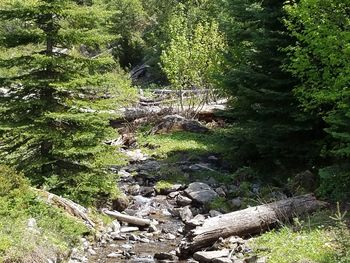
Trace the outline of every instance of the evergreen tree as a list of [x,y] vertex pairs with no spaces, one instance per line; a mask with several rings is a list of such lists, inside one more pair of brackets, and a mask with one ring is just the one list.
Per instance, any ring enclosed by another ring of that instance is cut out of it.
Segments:
[[285,168],[303,164],[315,155],[311,142],[313,124],[308,117],[298,109],[298,104],[293,95],[292,91],[297,82],[291,75],[282,69],[283,65],[286,61],[286,54],[281,50],[293,42],[281,20],[284,14],[282,1],[266,0],[262,1],[248,0],[228,0],[227,5],[228,15],[220,16],[227,19],[222,23],[227,31],[230,48],[230,56],[228,60],[228,77],[226,85],[226,92],[232,96],[232,114],[236,123],[234,131],[234,144],[235,164],[242,165],[261,164],[260,168],[267,169],[271,175],[271,168]]
[[113,114],[106,110],[118,107],[118,101],[115,97],[122,99],[129,95],[129,82],[118,69],[118,65],[105,50],[106,44],[112,38],[105,32],[108,27],[108,18],[110,14],[99,1],[84,1],[58,0],[1,0],[0,5],[0,22],[3,27],[0,32],[0,47],[2,51],[0,58],[0,70],[3,74],[0,79],[3,94],[0,98],[0,160],[21,170],[37,185],[46,185],[53,192],[68,195],[73,199],[88,203],[100,194],[111,194],[115,189],[113,177],[106,169],[106,165],[116,162],[116,151],[103,144],[107,137],[115,136],[113,130],[108,125]]
[[322,1],[318,0],[302,0],[295,4],[286,6],[289,15],[286,23],[290,31],[298,41],[289,47],[291,59],[289,70],[302,81],[296,89],[295,93],[306,111],[317,114],[318,118],[323,118],[326,124],[324,128],[329,135],[328,143],[324,143],[324,155],[332,166],[320,170],[321,182],[321,192],[325,195],[338,199],[350,197],[350,94],[349,90],[350,82],[350,16],[350,2],[339,0]]

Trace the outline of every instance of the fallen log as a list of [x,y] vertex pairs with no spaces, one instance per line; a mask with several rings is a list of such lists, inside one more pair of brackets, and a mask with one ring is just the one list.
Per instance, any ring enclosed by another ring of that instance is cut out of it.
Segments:
[[50,204],[54,205],[63,209],[69,214],[80,219],[93,228],[94,228],[96,224],[89,218],[88,214],[88,210],[84,207],[70,200],[56,195],[46,191],[39,189],[37,189],[33,188],[33,190],[37,192],[42,198],[45,198],[45,201]]
[[142,227],[145,227],[150,226],[151,222],[150,220],[127,215],[119,213],[120,212],[110,211],[106,209],[104,209],[101,211],[107,215],[109,215],[115,217],[117,220],[134,225]]
[[275,202],[245,209],[207,219],[204,221],[203,225],[197,227],[189,232],[180,246],[179,251],[179,256],[182,258],[186,258],[190,256],[195,252],[203,248],[213,245],[220,237],[225,238],[235,235],[236,236],[247,236],[260,233],[288,220],[294,216],[313,212],[325,206],[325,202],[318,201],[313,195],[310,194],[282,200]]

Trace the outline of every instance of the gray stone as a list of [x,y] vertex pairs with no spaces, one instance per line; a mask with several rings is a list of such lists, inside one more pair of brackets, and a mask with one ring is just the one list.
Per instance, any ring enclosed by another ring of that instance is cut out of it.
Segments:
[[187,189],[185,191],[186,194],[193,200],[201,204],[207,204],[214,200],[218,195],[209,185],[199,182],[194,182],[196,183],[191,183]]
[[91,248],[89,249],[88,250],[89,254],[92,255],[96,255],[97,254],[95,250]]
[[170,233],[166,233],[168,234],[164,235],[164,238],[168,240],[172,240],[176,239],[176,236]]
[[215,190],[217,194],[221,197],[226,197],[226,195],[225,190],[221,187],[217,188]]
[[242,203],[241,199],[242,198],[239,197],[235,198],[229,201],[230,204],[233,209],[239,209],[241,207]]
[[230,253],[231,252],[227,249],[223,250],[215,251],[210,251],[196,252],[193,256],[193,258],[201,263],[204,262],[210,262],[215,259],[219,258],[228,257]]
[[141,187],[140,192],[142,196],[149,197],[154,196],[155,192],[153,187]]
[[167,187],[159,189],[155,188],[155,189],[157,193],[157,194],[166,195],[167,195],[173,192],[176,192],[183,188],[184,187],[180,184],[172,184],[174,185],[169,185],[169,187]]
[[110,227],[112,230],[112,232],[117,232],[117,234],[120,230],[121,226],[118,220],[114,220],[110,225]]
[[256,263],[267,263],[267,257],[261,257],[260,259],[259,257]]
[[186,206],[191,204],[192,202],[192,200],[191,199],[180,194],[176,197],[176,201],[177,205],[182,206]]
[[129,194],[135,196],[137,196],[140,192],[140,185],[136,184],[129,186],[127,191],[128,191]]
[[159,230],[157,228],[154,224],[151,224],[148,229],[149,234],[150,233],[153,233]]
[[218,211],[214,210],[210,210],[209,213],[210,217],[215,217],[221,215],[222,215],[222,213]]
[[188,206],[181,208],[179,211],[179,215],[182,221],[185,222],[186,222],[192,219],[193,217],[193,215],[189,207],[190,206]]
[[133,246],[129,244],[125,244],[121,246],[121,247],[126,250],[130,250],[134,247]]
[[112,206],[113,210],[120,212],[124,211],[129,205],[129,200],[126,195],[122,194],[116,198],[112,200]]

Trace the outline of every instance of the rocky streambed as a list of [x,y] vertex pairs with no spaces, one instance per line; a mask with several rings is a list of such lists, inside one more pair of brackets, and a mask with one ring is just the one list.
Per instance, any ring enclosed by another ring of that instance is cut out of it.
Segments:
[[[219,215],[220,211],[210,210],[208,204],[220,196],[224,196],[230,189],[224,185],[218,185],[214,180],[202,182],[193,182],[189,184],[173,184],[159,188],[156,184],[159,178],[155,175],[159,174],[162,163],[146,158],[140,158],[143,160],[136,160],[126,167],[117,170],[120,177],[119,186],[124,194],[114,201],[111,209],[122,211],[128,215],[150,220],[151,224],[145,228],[134,226],[114,220],[98,238],[98,242],[91,244],[87,241],[83,242],[84,247],[80,250],[74,250],[69,263],[88,262],[132,262],[136,263],[171,262],[207,262],[238,263],[249,262],[262,263],[267,261],[263,258],[259,258],[254,255],[248,245],[247,240],[237,237],[233,237],[218,240],[213,246],[197,252],[190,259],[181,259],[178,248],[188,231],[203,223],[205,219]],[[184,169],[209,169],[210,163],[204,164],[183,163]],[[207,157],[212,159],[215,157]]]

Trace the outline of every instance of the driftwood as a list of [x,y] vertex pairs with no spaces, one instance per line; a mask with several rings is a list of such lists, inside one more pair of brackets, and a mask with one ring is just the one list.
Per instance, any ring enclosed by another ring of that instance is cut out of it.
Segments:
[[297,215],[313,212],[322,207],[325,206],[325,203],[317,200],[313,195],[303,195],[263,205],[257,206],[207,219],[203,224],[190,231],[181,245],[180,248],[179,256],[185,258],[190,256],[195,252],[205,247],[208,247],[214,244],[220,237],[225,238],[235,235],[236,236],[246,236],[260,233],[273,227]]
[[73,216],[82,220],[88,225],[89,225],[94,228],[95,227],[95,223],[89,218],[88,214],[88,210],[84,207],[70,200],[56,195],[40,189],[36,189],[32,188],[42,197],[46,199],[44,200],[48,203],[64,209],[67,213]]
[[150,226],[151,222],[150,220],[127,215],[119,213],[120,212],[110,211],[106,209],[103,209],[102,212],[106,214],[114,217],[118,220],[124,222],[134,225],[142,227],[145,227]]

